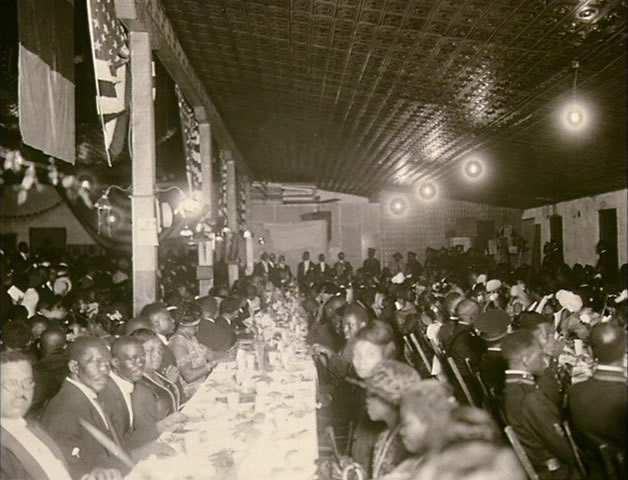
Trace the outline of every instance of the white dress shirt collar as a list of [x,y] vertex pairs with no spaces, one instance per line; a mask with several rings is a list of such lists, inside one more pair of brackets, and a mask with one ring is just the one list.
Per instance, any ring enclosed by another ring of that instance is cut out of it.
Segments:
[[161,340],[162,343],[167,346],[169,342],[168,338],[162,334],[158,333],[156,333],[157,337]]

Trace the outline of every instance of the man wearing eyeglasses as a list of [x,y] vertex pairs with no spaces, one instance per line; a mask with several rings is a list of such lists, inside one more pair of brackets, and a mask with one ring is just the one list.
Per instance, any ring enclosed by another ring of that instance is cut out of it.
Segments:
[[117,470],[96,469],[83,475],[78,474],[72,477],[69,472],[62,452],[54,441],[36,423],[24,421],[24,417],[30,406],[33,396],[35,384],[29,360],[21,352],[1,352],[0,357],[0,377],[1,381],[0,400],[1,425],[0,438],[0,478],[5,479],[37,480],[41,479],[58,480],[69,480],[74,477],[84,480],[114,480],[122,478]]

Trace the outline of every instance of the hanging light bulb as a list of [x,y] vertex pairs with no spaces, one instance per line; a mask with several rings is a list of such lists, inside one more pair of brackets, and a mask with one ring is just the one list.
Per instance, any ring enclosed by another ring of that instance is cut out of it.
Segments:
[[464,163],[464,173],[467,178],[471,180],[475,180],[481,177],[484,171],[483,163],[477,158],[473,158]]
[[425,182],[420,185],[418,189],[418,193],[420,198],[425,201],[430,201],[436,198],[438,191],[436,185],[430,182]]
[[579,107],[577,105],[573,105],[567,114],[567,120],[570,124],[575,125],[579,125],[583,120],[583,114]]
[[579,63],[576,59],[572,63],[574,74],[571,99],[568,104],[563,107],[561,116],[563,125],[567,130],[574,131],[578,131],[582,129],[586,126],[588,118],[588,114],[587,110],[581,101],[577,98],[577,83]]

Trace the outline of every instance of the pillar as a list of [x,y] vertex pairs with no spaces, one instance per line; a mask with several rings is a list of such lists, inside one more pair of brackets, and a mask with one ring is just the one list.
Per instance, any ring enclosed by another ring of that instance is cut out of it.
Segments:
[[245,238],[246,258],[246,275],[252,275],[254,268],[254,246],[253,242],[254,240],[251,228],[252,227],[251,220],[251,183],[247,175],[244,183],[245,193],[244,191],[246,207],[246,222],[248,233]]
[[145,304],[156,301],[157,285],[157,252],[158,240],[154,193],[156,165],[154,116],[152,92],[153,88],[152,69],[152,55],[148,33],[131,31],[129,35],[131,76],[131,117],[132,135],[131,142],[133,155],[132,168],[132,251],[133,311],[136,316]]
[[[200,120],[205,118],[205,112],[203,108],[195,108],[196,117],[199,121],[200,152],[201,160],[202,192],[202,202],[210,218],[214,217],[212,198],[212,145],[211,126],[208,122]],[[214,257],[213,242],[208,240],[198,242],[198,258],[197,277],[199,284],[199,296],[205,296],[213,285],[213,263]]]
[[[239,228],[238,219],[236,166],[229,150],[224,150],[224,157],[227,168],[227,219],[233,242],[238,242]],[[228,259],[228,272],[229,284],[232,285],[238,279],[239,275],[238,264],[236,259]]]

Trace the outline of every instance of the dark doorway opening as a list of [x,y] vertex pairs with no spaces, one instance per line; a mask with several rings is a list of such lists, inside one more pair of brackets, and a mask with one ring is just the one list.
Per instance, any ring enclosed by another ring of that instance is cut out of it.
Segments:
[[564,262],[563,235],[563,222],[562,216],[558,215],[554,215],[550,217],[550,241],[554,242],[557,246],[557,255],[558,259],[561,263]]
[[605,254],[607,257],[605,261],[615,269],[618,268],[618,239],[617,216],[617,211],[615,207],[611,209],[603,209],[598,211],[599,231],[599,241],[605,245],[606,250]]

